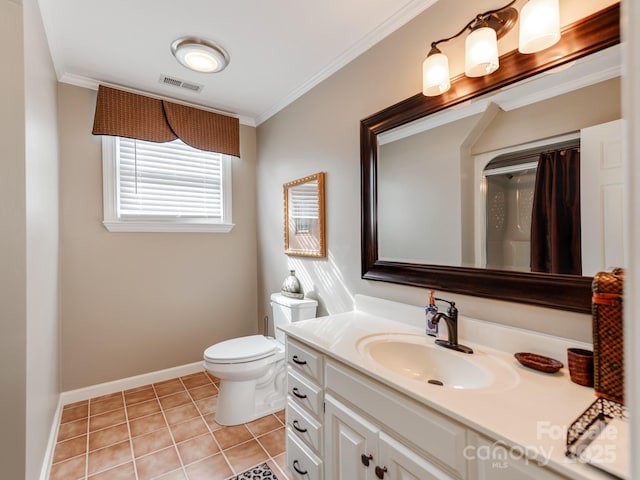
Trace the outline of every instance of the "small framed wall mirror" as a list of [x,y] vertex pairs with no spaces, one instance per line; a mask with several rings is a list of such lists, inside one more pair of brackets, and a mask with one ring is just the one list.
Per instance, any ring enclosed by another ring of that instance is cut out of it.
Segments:
[[317,257],[322,258],[326,256],[325,222],[324,205],[324,171],[283,184],[284,196],[284,244],[285,254],[295,256]]

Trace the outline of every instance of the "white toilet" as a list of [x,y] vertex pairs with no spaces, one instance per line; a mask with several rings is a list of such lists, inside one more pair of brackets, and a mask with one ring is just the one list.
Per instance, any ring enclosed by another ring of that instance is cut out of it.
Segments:
[[277,329],[278,326],[316,317],[317,300],[304,298],[300,299],[286,297],[279,293],[273,293],[271,299],[275,338],[256,335],[235,338],[215,344],[207,348],[204,353],[204,368],[220,379],[220,390],[217,402],[215,421],[221,425],[236,425],[249,422],[284,408],[286,396],[285,389],[286,376],[285,349],[284,344],[285,334]]

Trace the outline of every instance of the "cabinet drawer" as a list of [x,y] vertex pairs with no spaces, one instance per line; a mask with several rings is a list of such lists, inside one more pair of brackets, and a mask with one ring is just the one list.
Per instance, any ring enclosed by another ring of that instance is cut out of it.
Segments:
[[322,391],[319,387],[289,367],[288,372],[287,387],[289,398],[293,400],[307,409],[319,419],[322,411],[323,398]]
[[297,436],[305,441],[317,454],[321,454],[322,438],[323,429],[321,424],[310,416],[305,410],[296,404],[293,400],[289,399],[287,403],[286,412],[286,419],[287,425]]
[[302,443],[291,430],[287,426],[286,447],[286,452],[287,466],[295,479],[304,480],[322,480],[322,461],[306,447]]
[[466,460],[463,453],[466,443],[466,428],[429,408],[414,401],[348,368],[327,360],[325,368],[326,387],[357,407],[362,400],[366,398],[366,411],[371,417],[413,444],[417,450],[423,451],[435,464],[443,466],[459,478],[466,478]]
[[322,384],[322,378],[323,368],[322,361],[323,357],[309,348],[292,340],[288,339],[286,347],[287,353],[287,361],[293,368],[303,373],[320,384]]

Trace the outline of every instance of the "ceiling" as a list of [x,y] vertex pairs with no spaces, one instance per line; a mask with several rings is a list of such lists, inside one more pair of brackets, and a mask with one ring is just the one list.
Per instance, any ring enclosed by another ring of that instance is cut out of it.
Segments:
[[[325,0],[315,2],[296,0],[38,0],[55,68],[59,81],[93,88],[102,83],[176,99],[237,115],[243,124],[257,125],[264,121],[434,3],[437,0]],[[170,52],[172,41],[184,36],[195,36],[216,42],[230,54],[230,64],[223,72],[213,74],[197,73],[180,66]],[[200,93],[160,84],[161,74],[203,86]]]

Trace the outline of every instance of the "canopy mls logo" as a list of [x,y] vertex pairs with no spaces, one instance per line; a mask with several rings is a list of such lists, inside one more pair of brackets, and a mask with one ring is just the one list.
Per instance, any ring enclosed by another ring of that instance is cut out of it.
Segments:
[[[582,436],[584,444],[579,447],[575,458],[567,458],[564,453],[568,427],[555,424],[549,421],[538,421],[536,425],[536,439],[540,442],[536,445],[520,446],[509,446],[500,441],[484,445],[467,445],[463,451],[463,455],[466,460],[473,460],[485,462],[490,462],[492,468],[499,469],[508,469],[511,461],[518,461],[528,465],[547,466],[557,449],[561,449],[561,458],[567,463],[588,462],[604,464],[616,462],[617,456],[617,442],[619,434],[615,426],[610,426],[605,429],[593,428],[585,430]],[[600,439],[596,445],[590,442],[596,438]]]
[[510,461],[519,461],[523,462],[527,465],[532,464],[542,466],[546,466],[553,451],[553,446],[545,448],[544,446],[530,446],[526,447],[520,446],[508,446],[496,440],[493,444],[476,446],[474,445],[467,445],[463,451],[464,458],[467,460],[473,460],[486,462],[490,462],[492,468],[501,469],[508,469]]

